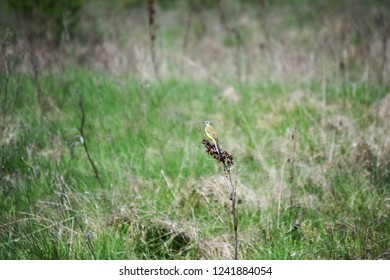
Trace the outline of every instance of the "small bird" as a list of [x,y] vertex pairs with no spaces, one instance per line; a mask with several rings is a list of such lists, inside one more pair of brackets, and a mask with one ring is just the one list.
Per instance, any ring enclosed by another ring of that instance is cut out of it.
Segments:
[[205,121],[203,122],[205,125],[205,130],[206,134],[214,143],[216,147],[218,154],[222,154],[220,152],[219,143],[218,145],[219,141],[218,136],[216,131],[212,125],[213,124],[209,121]]

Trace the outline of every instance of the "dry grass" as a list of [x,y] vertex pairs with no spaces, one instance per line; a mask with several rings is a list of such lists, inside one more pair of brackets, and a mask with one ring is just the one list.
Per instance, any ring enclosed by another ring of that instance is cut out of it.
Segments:
[[[158,27],[153,29],[155,40],[154,51],[162,77],[176,76],[204,80],[212,80],[222,85],[226,77],[237,78],[237,55],[239,58],[240,72],[245,83],[255,83],[260,80],[310,82],[339,76],[349,79],[364,81],[376,80],[386,76],[390,73],[388,61],[390,51],[383,42],[387,42],[386,32],[389,25],[389,20],[378,6],[365,4],[351,5],[348,0],[333,5],[325,2],[315,5],[303,4],[296,8],[296,14],[290,13],[294,6],[286,5],[275,5],[267,8],[244,4],[240,5],[240,14],[236,10],[236,4],[224,7],[225,20],[230,27],[227,31],[215,9],[202,9],[193,11],[186,33],[187,43],[185,49],[180,48],[184,35],[176,30],[186,20],[187,14],[181,9],[165,11],[157,7],[156,16],[153,20]],[[85,6],[79,25],[79,34],[74,40],[64,41],[58,49],[39,38],[30,41],[24,34],[31,22],[22,22],[22,28],[12,30],[17,38],[8,49],[9,54],[18,54],[19,66],[26,71],[31,70],[30,59],[24,50],[33,48],[39,66],[43,69],[62,67],[65,58],[75,63],[121,75],[133,75],[148,80],[153,79],[155,71],[150,53],[150,40],[145,23],[147,14],[146,9],[142,12],[117,8],[114,18],[110,12],[106,14],[92,6]],[[229,42],[230,30],[236,30],[242,38],[239,54]],[[313,22],[311,17],[316,17],[320,10],[323,15]],[[345,10],[346,6],[354,8]]]
[[[221,166],[198,146],[202,136],[201,120],[212,119],[220,133],[221,148],[233,152],[235,163],[232,175],[237,188],[237,212],[239,216],[239,251],[242,258],[317,259],[388,258],[388,191],[390,152],[390,95],[386,78],[389,74],[386,6],[363,3],[346,7],[352,2],[347,0],[333,5],[323,1],[317,4],[254,6],[227,1],[222,11],[225,24],[217,8],[191,10],[185,5],[169,10],[156,5],[155,64],[151,56],[146,9],[115,8],[106,12],[89,4],[85,8],[75,36],[57,46],[45,37],[32,40],[26,35],[30,22],[21,21],[19,26],[12,16],[2,20],[12,27],[13,39],[3,44],[1,63],[6,62],[12,74],[9,87],[13,112],[0,114],[1,155],[0,175],[2,207],[0,234],[3,257],[23,258],[97,258],[108,259],[135,258],[232,259],[234,249],[231,231],[231,204]],[[85,155],[78,146],[70,157],[70,146],[79,133],[80,113],[76,100],[81,91],[86,98],[86,136],[105,188],[96,188],[96,180]],[[156,62],[160,81],[155,80]],[[290,202],[291,184],[295,190]]]

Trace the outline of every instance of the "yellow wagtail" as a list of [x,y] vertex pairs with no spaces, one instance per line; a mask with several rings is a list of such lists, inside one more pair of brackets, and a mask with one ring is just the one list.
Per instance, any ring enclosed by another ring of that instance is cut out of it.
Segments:
[[222,154],[220,152],[219,144],[218,146],[219,141],[218,136],[216,131],[212,125],[213,124],[209,121],[205,121],[203,122],[205,125],[205,130],[206,134],[214,143],[216,147],[218,154]]

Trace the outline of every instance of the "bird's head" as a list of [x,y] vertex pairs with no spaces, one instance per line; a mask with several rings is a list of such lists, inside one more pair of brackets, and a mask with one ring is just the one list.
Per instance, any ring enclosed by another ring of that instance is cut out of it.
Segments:
[[207,126],[211,125],[213,124],[209,121],[203,121],[203,123]]

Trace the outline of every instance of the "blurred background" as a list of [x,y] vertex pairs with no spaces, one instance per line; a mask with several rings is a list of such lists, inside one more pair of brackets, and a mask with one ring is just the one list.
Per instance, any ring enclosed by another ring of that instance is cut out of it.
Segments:
[[171,0],[95,0],[2,0],[0,6],[0,259],[232,259],[234,249],[233,222],[223,167],[206,153],[201,141],[205,136],[202,121],[210,120],[218,132],[221,148],[233,155],[232,177],[237,190],[238,237],[238,259],[390,259],[390,120],[389,67],[390,2],[385,0],[310,1],[306,0]]
[[[227,79],[234,79],[240,82],[255,82],[262,79],[285,80],[321,80],[325,77],[350,79],[356,81],[385,81],[389,74],[388,63],[389,5],[387,1],[270,1],[255,0],[233,1],[197,0],[189,1],[139,1],[135,0],[95,1],[82,0],[62,1],[41,0],[37,1],[11,0],[1,2],[2,43],[10,50],[9,59],[26,71],[32,71],[29,55],[34,53],[36,67],[44,69],[55,69],[59,65],[70,63],[107,71],[113,74],[136,75],[146,79],[154,77],[153,63],[161,76],[175,76],[220,82]],[[18,61],[12,61],[13,56],[18,57]]]

